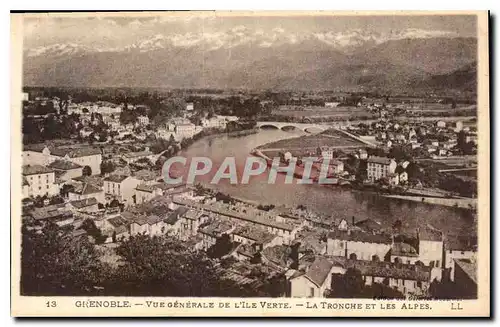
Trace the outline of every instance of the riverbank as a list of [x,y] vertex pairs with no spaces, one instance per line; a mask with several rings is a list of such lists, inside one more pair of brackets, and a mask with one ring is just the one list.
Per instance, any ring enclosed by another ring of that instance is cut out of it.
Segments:
[[445,198],[429,197],[425,197],[405,195],[398,195],[380,194],[387,198],[400,199],[409,201],[418,202],[437,205],[462,208],[475,210],[477,207],[477,199],[467,198]]

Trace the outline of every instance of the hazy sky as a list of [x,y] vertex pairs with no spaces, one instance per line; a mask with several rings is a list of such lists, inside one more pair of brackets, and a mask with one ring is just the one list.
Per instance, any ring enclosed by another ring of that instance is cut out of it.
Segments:
[[260,17],[256,16],[248,17],[221,17],[210,13],[203,17],[184,12],[183,15],[174,17],[146,16],[125,18],[108,16],[95,18],[82,17],[74,18],[41,16],[26,18],[24,26],[24,37],[25,47],[43,46],[58,43],[75,43],[81,45],[96,45],[110,47],[120,47],[129,45],[142,39],[156,35],[181,35],[189,33],[212,33],[223,32],[234,29],[247,29],[264,33],[274,30],[283,30],[290,33],[308,33],[341,32],[358,29],[378,33],[389,33],[410,28],[429,31],[447,32],[461,36],[476,36],[476,16],[330,16]]

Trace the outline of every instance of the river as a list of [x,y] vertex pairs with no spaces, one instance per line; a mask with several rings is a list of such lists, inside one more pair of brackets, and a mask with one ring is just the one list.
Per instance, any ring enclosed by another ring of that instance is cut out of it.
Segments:
[[[296,207],[300,204],[304,205],[310,210],[329,216],[344,218],[351,222],[353,216],[356,221],[370,218],[389,227],[395,220],[401,220],[404,227],[412,229],[429,224],[450,234],[468,234],[472,233],[474,222],[470,210],[388,198],[372,193],[351,190],[338,187],[333,189],[318,185],[292,184],[283,183],[284,175],[279,174],[276,184],[268,184],[268,175],[263,175],[252,177],[249,184],[232,184],[226,179],[211,187],[229,195],[262,203]],[[262,130],[255,134],[238,137],[219,136],[201,139],[179,154],[188,158],[207,156],[211,158],[215,166],[227,157],[235,157],[239,177],[244,163],[251,150],[262,144],[292,137],[303,135],[302,131],[287,132],[280,130]],[[208,178],[200,182],[208,182]]]

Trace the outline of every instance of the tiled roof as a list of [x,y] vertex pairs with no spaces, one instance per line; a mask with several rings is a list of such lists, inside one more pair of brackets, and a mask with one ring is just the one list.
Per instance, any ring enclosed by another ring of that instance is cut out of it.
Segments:
[[137,171],[134,175],[133,175],[136,179],[145,181],[149,181],[154,180],[159,177],[153,172],[145,169]]
[[228,222],[224,221],[215,221],[199,229],[199,232],[205,234],[209,235],[213,237],[217,237],[225,233],[231,229],[233,227]]
[[361,242],[383,244],[391,244],[392,240],[391,236],[383,233],[377,234],[368,233],[363,231],[352,231],[348,232],[348,231],[335,230],[335,231],[329,233],[327,238],[344,240],[356,242]]
[[359,270],[363,276],[382,277],[421,281],[430,281],[431,275],[431,268],[427,266],[401,264],[397,264],[383,261],[375,261],[355,260],[335,256],[328,258],[337,266],[345,268],[343,269],[353,268]]
[[124,180],[130,176],[120,175],[110,175],[103,180],[106,181],[117,183],[121,183]]
[[55,160],[55,161],[48,165],[48,167],[59,170],[68,170],[75,169],[83,167],[79,165],[70,161],[64,160]]
[[77,208],[82,208],[90,206],[95,205],[98,203],[96,198],[94,197],[90,198],[81,200],[71,201],[71,205]]
[[149,151],[142,151],[138,152],[129,152],[122,155],[127,158],[132,158],[145,157],[153,155],[153,153]]
[[236,227],[232,234],[241,236],[242,237],[253,240],[254,241],[261,244],[265,244],[274,240],[277,236],[268,232],[265,230],[257,227],[253,227],[246,225],[247,226],[242,226]]
[[102,190],[96,186],[93,185],[89,183],[84,183],[81,185],[77,185],[74,190],[70,191],[72,193],[83,195],[99,193],[103,191]]
[[457,265],[468,275],[471,280],[477,284],[477,265],[469,260],[467,259],[454,259],[455,264]]
[[477,237],[467,236],[453,236],[447,235],[445,243],[445,247],[447,250],[460,251],[477,251]]
[[174,203],[215,213],[219,214],[223,216],[234,218],[244,221],[280,229],[291,231],[296,227],[286,223],[278,222],[269,218],[254,216],[245,215],[238,212],[232,211],[222,208],[217,208],[210,205],[207,205],[184,199],[174,199]]
[[323,257],[317,257],[305,274],[306,277],[319,287],[324,283],[327,278],[329,273],[333,267],[333,263],[329,260]]
[[71,158],[83,157],[88,156],[97,155],[101,154],[101,153],[100,149],[91,147],[79,148],[71,148],[49,147],[51,155],[59,156],[60,157],[64,157],[67,155]]
[[379,164],[388,165],[390,164],[392,160],[390,158],[374,156],[372,156],[367,159],[368,164],[369,163],[374,163]]
[[23,166],[23,175],[27,176],[28,175],[32,175],[45,174],[54,172],[53,170],[41,165],[27,165]]
[[391,255],[397,256],[414,257],[418,257],[418,253],[414,247],[406,243],[394,243],[391,248]]

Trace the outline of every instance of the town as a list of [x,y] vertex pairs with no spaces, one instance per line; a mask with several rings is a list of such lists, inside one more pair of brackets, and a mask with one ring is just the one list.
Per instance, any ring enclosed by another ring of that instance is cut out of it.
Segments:
[[[332,187],[379,193],[395,201],[414,201],[436,206],[461,207],[476,223],[477,171],[477,130],[474,105],[469,100],[439,96],[396,97],[342,93],[323,95],[221,93],[204,91],[182,94],[137,92],[133,94],[74,90],[26,89],[23,98],[22,199],[24,240],[33,242],[34,252],[26,252],[26,262],[35,262],[34,254],[53,232],[76,252],[83,244],[96,253],[97,261],[92,263],[92,274],[100,275],[78,290],[103,295],[119,283],[118,276],[133,284],[133,272],[144,274],[159,258],[148,247],[189,258],[196,252],[195,259],[213,268],[213,278],[227,287],[220,296],[318,297],[333,298],[353,297],[426,299],[431,298],[477,298],[477,238],[472,230],[468,236],[421,222],[415,227],[404,220],[418,217],[402,217],[393,221],[383,221],[316,212],[305,203],[291,207],[277,203],[259,203],[226,194],[209,185],[166,182],[162,169],[165,162],[187,150],[198,140],[221,136],[235,138],[268,130],[292,131],[289,137],[257,147],[252,154],[261,158],[280,157],[282,166],[294,162],[297,179],[306,168],[305,157],[318,157],[312,168],[328,163],[328,176],[338,181]],[[124,251],[151,259],[142,269],[127,266]],[[114,272],[114,284],[102,279],[102,265]],[[174,285],[167,295],[198,295],[197,290],[174,292]],[[30,292],[35,277],[26,272],[26,293]],[[160,284],[157,290],[145,291],[144,295],[163,295]],[[204,275],[194,271],[190,276],[201,284]],[[366,116],[352,114],[338,115],[352,107],[353,113],[366,112]],[[307,115],[321,110],[321,118]],[[82,262],[89,259],[73,253]],[[159,244],[157,238],[169,239]]]

